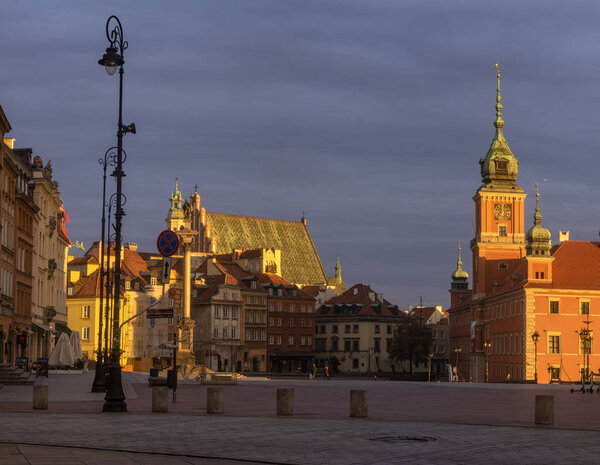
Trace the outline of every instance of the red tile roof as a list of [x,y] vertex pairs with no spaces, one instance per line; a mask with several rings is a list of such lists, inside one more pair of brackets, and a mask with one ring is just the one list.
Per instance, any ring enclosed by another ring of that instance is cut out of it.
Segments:
[[600,250],[598,242],[580,241],[566,241],[552,249],[555,259],[553,263],[553,280],[552,287],[557,288],[600,289]]
[[426,323],[436,310],[436,308],[434,307],[415,307],[409,311],[410,315],[417,318],[421,319],[423,323]]
[[362,284],[356,284],[340,295],[332,298],[325,303],[321,308],[321,315],[332,315],[337,314],[336,307],[340,308],[345,307],[359,307],[358,315],[391,316],[406,315],[402,311],[385,299],[381,302],[375,292],[368,285]]

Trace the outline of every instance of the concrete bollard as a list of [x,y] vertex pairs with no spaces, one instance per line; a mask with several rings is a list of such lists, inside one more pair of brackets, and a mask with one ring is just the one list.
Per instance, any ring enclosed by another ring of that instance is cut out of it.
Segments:
[[169,391],[168,387],[162,386],[153,386],[152,389],[152,412],[157,413],[164,413],[168,412],[168,397]]
[[48,410],[48,385],[36,382],[33,386],[33,409],[39,409]]
[[368,415],[368,398],[366,390],[350,390],[350,417],[357,418],[366,418]]
[[277,415],[284,416],[292,416],[294,409],[294,389],[277,389]]
[[554,425],[554,396],[550,395],[536,395],[535,400],[535,424],[544,425]]
[[223,388],[207,388],[207,414],[223,414]]

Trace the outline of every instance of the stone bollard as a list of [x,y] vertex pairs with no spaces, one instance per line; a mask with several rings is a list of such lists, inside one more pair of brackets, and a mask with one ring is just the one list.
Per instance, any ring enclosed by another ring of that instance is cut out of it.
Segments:
[[554,396],[550,395],[535,395],[535,424],[544,425],[554,425]]
[[223,388],[207,388],[207,414],[223,414]]
[[350,417],[357,418],[366,418],[368,413],[368,398],[366,390],[350,390]]
[[48,410],[48,385],[44,383],[36,381],[36,382],[33,386],[33,409],[39,409]]
[[294,408],[294,389],[277,389],[277,415],[284,416],[292,416]]
[[164,413],[168,412],[168,397],[169,391],[168,387],[162,386],[153,386],[152,389],[152,412],[157,413]]

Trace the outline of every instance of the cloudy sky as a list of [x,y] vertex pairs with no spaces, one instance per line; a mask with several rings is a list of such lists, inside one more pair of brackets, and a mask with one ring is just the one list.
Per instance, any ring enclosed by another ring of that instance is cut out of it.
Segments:
[[[209,211],[296,220],[304,213],[326,270],[332,275],[337,253],[341,258],[346,283],[366,282],[402,308],[419,303],[448,305],[450,276],[455,266],[457,240],[467,244],[473,236],[474,205],[471,199],[480,183],[478,159],[485,155],[494,132],[495,62],[501,63],[505,135],[520,164],[519,182],[531,195],[535,181],[541,184],[543,222],[557,239],[558,229],[570,229],[572,239],[597,240],[600,227],[597,136],[600,119],[600,3],[573,1],[322,0],[156,1],[3,1],[0,21],[0,102],[13,128],[10,137],[52,163],[70,219],[69,235],[87,246],[99,238],[101,206],[101,168],[96,161],[116,140],[118,75],[109,78],[97,63],[106,46],[105,21],[112,13],[120,17],[129,46],[125,58],[124,123],[135,122],[139,133],[126,136],[124,241],[137,242],[142,250],[155,251],[155,238],[163,228],[175,176],[186,195],[198,184],[203,206]],[[533,213],[534,195],[526,201],[528,222]],[[465,263],[470,272],[470,251],[464,250]]]

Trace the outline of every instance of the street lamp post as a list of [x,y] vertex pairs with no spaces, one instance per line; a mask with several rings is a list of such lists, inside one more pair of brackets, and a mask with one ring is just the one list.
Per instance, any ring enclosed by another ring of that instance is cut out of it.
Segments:
[[102,344],[103,336],[104,284],[105,276],[104,253],[105,244],[106,204],[106,171],[108,165],[114,166],[115,160],[115,155],[113,151],[116,147],[112,147],[105,152],[105,156],[97,161],[103,166],[103,186],[102,207],[100,251],[99,255],[100,261],[100,269],[99,276],[100,282],[98,339],[97,362],[96,361],[95,375],[92,387],[92,392],[104,392],[106,389],[105,364],[109,363],[105,357],[103,361]]
[[491,347],[491,343],[490,342],[486,340],[483,344],[484,349],[485,353],[485,382],[488,383],[489,377],[489,369],[488,371],[489,363],[489,355],[488,351]]
[[432,358],[433,360],[434,355],[433,353],[429,353],[428,355],[429,363],[428,380],[429,383],[431,380]]
[[[98,62],[106,71],[111,76],[119,69],[119,96],[116,169],[112,174],[116,180],[115,242],[114,300],[112,330],[112,348],[110,357],[109,376],[103,412],[123,412],[127,411],[121,379],[120,352],[120,338],[121,334],[119,322],[120,310],[120,295],[121,251],[122,239],[121,234],[122,218],[125,214],[122,209],[122,179],[124,175],[122,167],[123,161],[122,139],[124,134],[130,132],[135,134],[135,124],[124,126],[122,120],[123,82],[124,51],[128,48],[128,44],[123,37],[123,28],[118,18],[113,15],[108,18],[106,25],[106,35],[110,45],[103,56]],[[111,31],[110,27],[113,19],[115,24]]]
[[458,381],[458,372],[459,374],[458,367],[459,353],[463,352],[462,351],[462,348],[457,346],[458,347],[455,347],[454,351],[456,355],[456,365],[455,363],[456,371],[456,381]]
[[532,340],[534,344],[534,380],[537,385],[538,380],[537,365],[537,346],[540,336],[539,334],[536,330],[532,335]]

